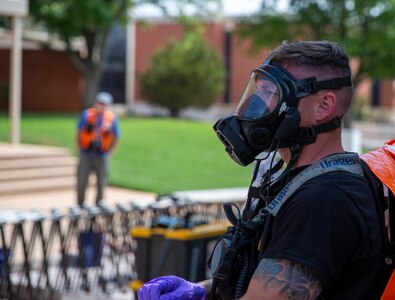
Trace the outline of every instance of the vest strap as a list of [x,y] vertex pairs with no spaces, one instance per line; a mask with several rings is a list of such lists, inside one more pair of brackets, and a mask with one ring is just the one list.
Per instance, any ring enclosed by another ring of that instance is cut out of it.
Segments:
[[277,195],[264,209],[272,215],[276,216],[281,208],[295,191],[302,185],[309,180],[322,174],[337,171],[346,171],[363,177],[363,170],[361,166],[359,157],[357,153],[343,153],[341,154],[331,155],[320,160],[306,168],[285,185],[281,191]]

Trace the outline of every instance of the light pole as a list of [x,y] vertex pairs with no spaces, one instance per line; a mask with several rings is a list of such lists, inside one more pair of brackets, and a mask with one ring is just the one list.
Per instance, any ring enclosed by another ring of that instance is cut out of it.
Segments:
[[11,127],[10,138],[11,144],[16,145],[20,144],[20,130],[21,108],[21,94],[22,62],[22,37],[23,19],[17,16],[13,16],[13,45],[11,53],[10,76],[11,77],[10,84],[10,97],[9,114],[11,121]]
[[11,122],[10,131],[10,143],[17,146],[20,142],[20,127],[21,105],[21,94],[22,62],[22,41],[23,19],[28,13],[28,0],[2,0],[0,3],[0,15],[4,15],[11,16],[12,20],[12,44],[10,58],[10,97],[9,114]]
[[136,22],[131,14],[131,16],[127,26],[126,35],[126,79],[125,77],[126,83],[126,98],[127,110],[129,111],[134,109],[135,85],[135,77],[136,43]]

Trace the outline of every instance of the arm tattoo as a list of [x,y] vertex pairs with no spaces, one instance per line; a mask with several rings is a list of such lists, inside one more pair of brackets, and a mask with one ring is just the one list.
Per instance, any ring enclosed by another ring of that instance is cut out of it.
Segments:
[[288,260],[280,259],[262,259],[254,273],[252,280],[256,282],[265,293],[278,295],[282,299],[316,299],[322,290],[321,283],[316,275],[308,268],[300,264],[294,263]]

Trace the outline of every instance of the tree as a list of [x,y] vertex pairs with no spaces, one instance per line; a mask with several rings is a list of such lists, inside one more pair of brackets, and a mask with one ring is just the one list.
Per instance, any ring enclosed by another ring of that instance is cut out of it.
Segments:
[[223,63],[218,52],[207,45],[204,41],[201,34],[198,30],[191,30],[187,29],[181,41],[171,41],[166,47],[155,54],[152,59],[148,70],[141,76],[142,92],[148,101],[169,108],[172,116],[177,116],[180,110],[189,106],[205,108],[212,104],[216,97],[222,90],[224,86],[225,71]]
[[[111,0],[30,0],[30,15],[34,23],[42,25],[49,33],[58,35],[56,36],[64,41],[74,64],[83,73],[85,80],[85,87],[83,95],[83,107],[92,106],[102,71],[102,64],[107,36],[112,25],[116,22],[125,25],[130,15],[131,10],[142,4],[151,3],[161,8],[166,13],[167,9],[166,4],[173,2],[180,7],[179,11],[182,12],[181,7],[184,2],[200,7],[209,2],[216,2],[219,0]],[[72,50],[72,41],[76,38],[82,38],[85,45],[85,51],[81,51],[77,52]]]
[[[350,56],[359,62],[353,73],[353,77],[355,88],[364,78],[372,78],[395,77],[395,70],[391,62],[395,61],[395,52],[392,47],[395,43],[395,2],[391,0],[324,0],[320,1],[308,0],[290,0],[287,11],[279,11],[276,7],[276,1],[263,1],[260,13],[253,18],[243,21],[239,33],[244,37],[252,37],[254,47],[271,47],[278,44],[284,40],[309,39],[316,40],[327,40],[336,41],[344,45]],[[346,128],[350,126],[350,116],[345,123]]]
[[[64,41],[74,64],[83,73],[85,80],[85,87],[83,95],[83,106],[86,107],[92,105],[97,90],[97,86],[101,76],[101,69],[107,35],[112,25],[115,21],[125,24],[128,17],[128,11],[133,5],[133,0],[58,0],[54,1],[50,0],[30,0],[30,14],[34,22],[44,25],[45,29],[52,34],[57,34],[58,38]],[[83,37],[86,50],[77,52],[72,49],[72,40],[78,37]]]

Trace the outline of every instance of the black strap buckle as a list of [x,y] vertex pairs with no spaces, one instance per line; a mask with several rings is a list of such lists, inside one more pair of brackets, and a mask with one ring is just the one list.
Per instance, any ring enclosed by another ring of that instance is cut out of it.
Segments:
[[304,138],[311,138],[316,136],[317,135],[316,128],[314,127],[305,127],[307,128],[302,128],[299,132],[299,137]]
[[315,77],[310,77],[312,78],[307,78],[303,80],[298,81],[297,84],[298,98],[304,97],[317,92],[320,90],[319,85]]

